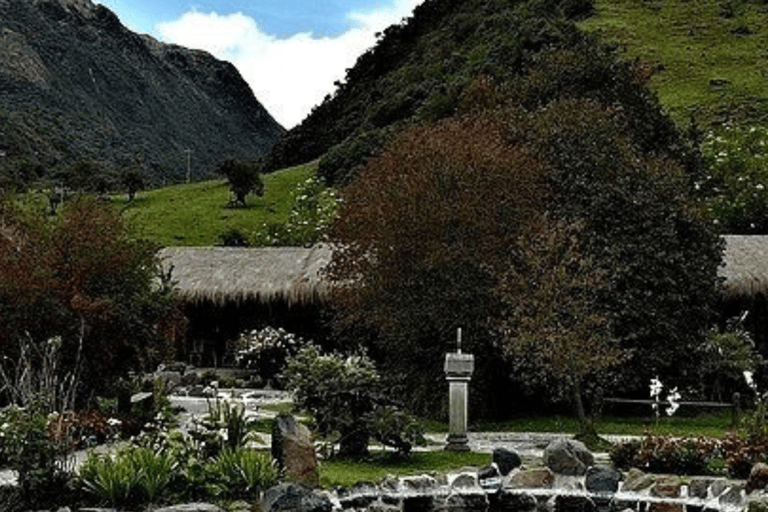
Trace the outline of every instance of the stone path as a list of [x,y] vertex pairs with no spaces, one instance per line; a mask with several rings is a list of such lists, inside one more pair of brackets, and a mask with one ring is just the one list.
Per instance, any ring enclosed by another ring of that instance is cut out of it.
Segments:
[[[469,432],[468,436],[470,449],[475,452],[490,453],[496,448],[503,447],[517,452],[525,462],[541,460],[543,450],[552,440],[568,436],[563,434],[555,433],[507,432],[487,432],[477,433]],[[274,417],[276,413],[268,409],[263,409],[262,406],[270,403],[283,402],[289,398],[285,392],[262,390],[236,390],[232,392],[225,390],[219,393],[225,397],[231,397],[244,403],[246,410],[262,418]],[[178,396],[170,396],[171,405],[181,407],[185,410],[180,415],[182,430],[190,423],[193,417],[205,414],[208,410],[208,400],[201,398]],[[426,447],[417,447],[416,450],[433,450],[445,444],[447,435],[443,433],[425,433],[429,445]],[[0,485],[15,485],[18,476],[10,469],[0,470]],[[271,438],[269,434],[259,433],[262,447],[271,447]],[[76,468],[85,458],[88,451],[79,451],[74,454]],[[599,463],[608,462],[608,453],[595,453],[595,458]],[[628,437],[608,436],[608,440],[615,442]],[[102,447],[104,451],[110,447]]]

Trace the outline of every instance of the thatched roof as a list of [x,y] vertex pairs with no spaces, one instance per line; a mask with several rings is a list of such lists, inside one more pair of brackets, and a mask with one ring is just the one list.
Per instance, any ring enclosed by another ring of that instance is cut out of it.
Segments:
[[328,284],[320,278],[320,271],[330,260],[331,252],[328,246],[319,245],[310,248],[288,247],[244,248],[216,247],[173,247],[162,249],[160,253],[166,271],[171,270],[171,278],[181,299],[189,303],[212,302],[216,304],[241,303],[248,301],[267,303],[280,300],[292,304],[310,304],[322,299],[328,292]]
[[768,236],[764,235],[724,235],[726,243],[724,258],[724,267],[721,267],[719,274],[725,278],[725,298],[750,297],[760,293],[768,294]]
[[[329,293],[329,284],[321,279],[320,270],[330,261],[331,250],[328,246],[321,245],[308,248],[288,247],[246,248],[204,247],[174,247],[162,249],[160,256],[163,260],[166,271],[172,268],[172,279],[182,300],[193,303],[208,302],[219,304],[252,301],[267,303],[278,300],[293,304],[309,304],[324,300]],[[718,273],[725,278],[725,298],[750,297],[758,293],[768,294],[768,235],[725,235],[726,246],[723,265]]]

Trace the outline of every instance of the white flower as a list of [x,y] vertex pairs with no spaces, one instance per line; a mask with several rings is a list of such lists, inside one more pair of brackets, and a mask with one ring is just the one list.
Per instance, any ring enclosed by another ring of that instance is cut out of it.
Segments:
[[674,387],[668,395],[667,398],[669,405],[666,409],[667,416],[672,416],[681,405],[677,402],[680,400],[681,396],[679,392],[677,387]]
[[663,385],[658,378],[653,378],[655,379],[651,379],[650,390],[650,397],[658,399],[663,387]]

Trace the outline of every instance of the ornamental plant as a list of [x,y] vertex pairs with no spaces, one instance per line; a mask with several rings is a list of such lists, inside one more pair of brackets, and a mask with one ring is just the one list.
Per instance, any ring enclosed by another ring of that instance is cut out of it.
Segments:
[[367,456],[369,439],[373,437],[386,446],[394,447],[402,454],[407,454],[419,436],[415,421],[395,406],[394,402],[387,398],[379,375],[371,359],[364,355],[323,354],[315,347],[311,346],[303,349],[289,359],[284,375],[289,388],[294,394],[294,402],[297,409],[310,411],[318,433],[332,445],[339,444],[338,455],[342,457],[361,458]]
[[275,328],[268,326],[262,329],[255,329],[242,333],[236,342],[237,350],[235,356],[237,365],[242,368],[257,370],[259,376],[264,383],[269,382],[275,385],[279,379],[279,373],[284,369],[287,358],[294,355],[308,343],[300,337],[281,328]]

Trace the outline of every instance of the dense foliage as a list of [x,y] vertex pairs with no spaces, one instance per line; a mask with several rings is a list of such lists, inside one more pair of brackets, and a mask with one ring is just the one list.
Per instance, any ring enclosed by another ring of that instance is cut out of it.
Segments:
[[283,376],[294,395],[294,403],[297,409],[310,411],[317,431],[332,449],[337,442],[339,446],[338,456],[358,458],[367,456],[369,439],[373,437],[384,445],[393,447],[401,454],[409,454],[413,441],[420,439],[419,429],[411,418],[396,406],[391,397],[391,393],[387,393],[378,372],[371,359],[363,355],[345,357],[337,354],[322,354],[316,347],[308,346],[289,359]]
[[[524,365],[515,350],[515,377],[551,396],[553,375],[570,391],[587,377],[606,386],[621,383],[624,394],[643,389],[648,379],[658,374],[686,383],[697,381],[697,347],[705,341],[717,285],[721,245],[687,192],[697,159],[644,87],[637,71],[585,40],[579,50],[551,49],[543,53],[537,70],[506,84],[485,76],[477,77],[462,95],[460,112],[450,118],[404,130],[361,170],[358,178],[346,189],[332,239],[339,247],[330,270],[332,278],[345,285],[337,299],[337,327],[355,339],[370,337],[381,351],[372,353],[391,362],[419,409],[436,407],[427,395],[441,377],[440,364],[458,324],[468,328],[471,350],[480,357],[479,395],[497,395],[510,371],[499,367],[498,319],[510,348],[527,338],[541,357]],[[603,371],[621,361],[625,363],[609,375]],[[589,357],[599,346],[601,357]],[[479,411],[494,410],[491,403]]]
[[71,372],[77,366],[79,376],[87,389],[80,389],[81,399],[87,398],[83,391],[103,390],[112,382],[131,371],[153,368],[162,360],[173,355],[176,341],[183,335],[184,320],[171,293],[169,283],[161,274],[154,246],[133,238],[118,214],[96,200],[85,197],[65,204],[58,215],[49,218],[41,209],[23,206],[6,199],[0,205],[2,224],[0,241],[0,351],[4,357],[4,370],[9,374],[17,374],[22,369],[11,367],[20,362],[20,350],[27,339],[39,347],[31,352],[32,367],[36,366],[46,340],[59,337],[62,342],[60,372]]
[[221,163],[217,168],[217,173],[223,176],[227,179],[232,195],[230,205],[242,207],[246,206],[246,199],[249,194],[253,194],[259,197],[263,195],[264,185],[262,180],[255,165],[249,162],[241,161],[232,159],[228,159]]

